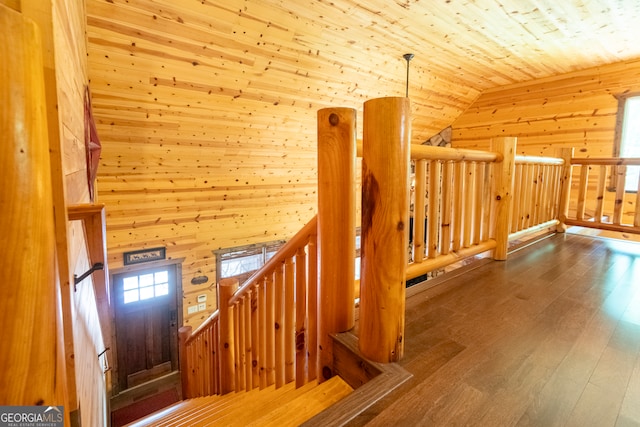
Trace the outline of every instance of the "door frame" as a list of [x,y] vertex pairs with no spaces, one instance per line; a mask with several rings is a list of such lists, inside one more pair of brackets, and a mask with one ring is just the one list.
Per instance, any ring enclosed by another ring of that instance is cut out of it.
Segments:
[[[144,270],[173,266],[175,269],[177,325],[176,332],[183,326],[183,301],[182,264],[186,258],[177,258],[165,260],[146,262],[109,270],[109,285],[110,305],[109,309],[111,325],[111,369],[112,373],[111,378],[111,397],[115,396],[124,391],[120,389],[119,382],[118,353],[116,331],[116,320],[115,281],[114,276],[138,272]],[[177,360],[177,366],[179,367],[179,360]],[[179,359],[179,353],[175,356]]]

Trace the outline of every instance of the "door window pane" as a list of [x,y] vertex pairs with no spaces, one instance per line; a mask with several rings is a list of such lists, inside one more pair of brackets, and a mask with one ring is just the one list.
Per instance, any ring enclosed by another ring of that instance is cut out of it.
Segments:
[[147,273],[139,275],[132,275],[123,278],[124,303],[127,304],[139,301],[152,299],[158,297],[169,295],[169,282],[168,270],[163,270],[152,273]]

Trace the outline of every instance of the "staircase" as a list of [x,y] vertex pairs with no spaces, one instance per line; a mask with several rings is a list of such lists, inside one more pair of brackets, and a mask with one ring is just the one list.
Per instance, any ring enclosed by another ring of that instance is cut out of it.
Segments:
[[209,396],[190,399],[177,403],[128,425],[137,427],[150,426],[256,426],[298,426],[354,391],[347,383],[338,376],[319,384],[315,380],[297,389],[293,382],[278,389],[273,385],[263,390],[256,389],[246,392],[231,393],[224,395]]

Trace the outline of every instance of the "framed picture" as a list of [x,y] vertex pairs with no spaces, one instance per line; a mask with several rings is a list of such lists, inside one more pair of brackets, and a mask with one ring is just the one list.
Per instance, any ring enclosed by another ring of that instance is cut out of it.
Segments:
[[130,252],[126,252],[123,254],[124,258],[124,265],[128,265],[141,263],[160,260],[164,260],[166,257],[166,248],[162,247],[154,248],[135,251]]

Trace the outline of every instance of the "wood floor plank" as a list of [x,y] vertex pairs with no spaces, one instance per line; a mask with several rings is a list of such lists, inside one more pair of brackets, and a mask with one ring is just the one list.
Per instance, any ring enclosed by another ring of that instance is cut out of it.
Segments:
[[350,426],[422,425],[427,426],[475,425],[480,426],[640,426],[640,245],[636,244],[622,249],[602,239],[566,234],[559,234],[510,254],[507,262],[490,262],[452,278],[426,290],[414,289],[406,304],[405,357],[399,364],[415,376],[353,421]]

